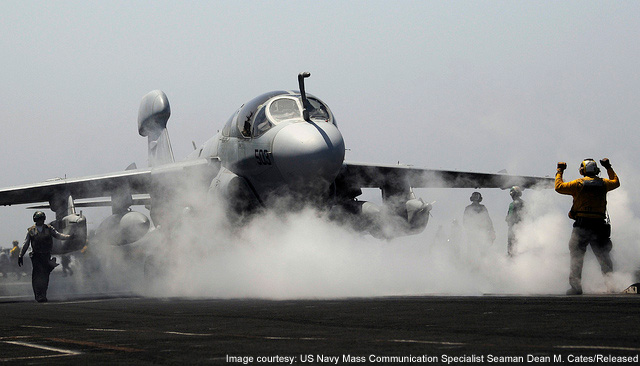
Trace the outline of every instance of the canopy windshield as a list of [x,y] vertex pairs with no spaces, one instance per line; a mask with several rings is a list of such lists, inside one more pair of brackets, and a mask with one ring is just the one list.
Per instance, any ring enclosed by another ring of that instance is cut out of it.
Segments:
[[[299,120],[303,120],[303,112],[302,101],[299,95],[281,95],[274,98],[259,106],[257,110],[252,116],[253,118],[252,122],[253,130],[252,136],[257,137],[263,134],[274,126],[284,121]],[[319,100],[313,97],[308,98],[309,103],[308,108],[310,119],[315,122],[324,122],[333,123],[331,114],[327,106]]]
[[269,107],[270,120],[276,124],[283,121],[293,119],[297,119],[302,118],[301,108],[298,104],[297,100],[293,98],[284,97],[272,101]]

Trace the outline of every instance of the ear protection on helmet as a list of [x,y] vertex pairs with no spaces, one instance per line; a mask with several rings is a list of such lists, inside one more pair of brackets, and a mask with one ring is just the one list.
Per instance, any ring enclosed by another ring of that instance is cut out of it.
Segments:
[[33,216],[33,220],[34,222],[40,220],[45,220],[46,218],[46,216],[44,212],[40,211],[36,211]]
[[482,197],[480,193],[481,192],[473,192],[470,198],[470,201],[474,202],[477,201],[478,203],[482,201]]
[[584,159],[580,166],[579,171],[581,175],[586,176],[595,176],[599,174],[600,173],[600,169],[598,168],[597,164],[594,159],[589,158],[585,159]]
[[510,193],[511,197],[521,197],[522,195],[522,189],[518,186],[514,186],[510,189]]

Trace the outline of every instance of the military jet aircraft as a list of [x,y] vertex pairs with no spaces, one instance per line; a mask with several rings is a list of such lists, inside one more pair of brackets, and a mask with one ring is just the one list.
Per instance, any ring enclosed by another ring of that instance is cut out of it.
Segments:
[[[302,72],[298,77],[299,91],[274,91],[263,94],[247,102],[234,112],[218,133],[192,152],[184,161],[175,162],[166,126],[170,115],[170,106],[166,94],[156,89],[143,97],[139,110],[138,121],[139,134],[148,139],[149,167],[140,169],[133,164],[123,171],[100,175],[56,180],[0,189],[0,205],[29,204],[42,203],[57,214],[53,226],[66,233],[76,232],[75,239],[54,243],[54,254],[82,249],[86,238],[86,219],[75,211],[78,206],[110,205],[113,213],[103,221],[96,231],[117,245],[130,244],[144,237],[150,229],[150,220],[144,214],[131,210],[132,205],[147,205],[153,225],[169,228],[197,203],[218,200],[225,201],[231,221],[241,222],[255,212],[276,207],[292,209],[312,203],[331,218],[348,223],[356,229],[381,238],[388,238],[419,233],[426,227],[432,205],[414,195],[412,187],[507,188],[516,185],[526,188],[537,186],[548,188],[554,186],[551,178],[424,169],[398,165],[384,165],[344,161],[345,142],[330,108],[318,98],[305,92],[305,80],[311,74]],[[359,200],[363,188],[380,188],[382,196],[382,205]]]

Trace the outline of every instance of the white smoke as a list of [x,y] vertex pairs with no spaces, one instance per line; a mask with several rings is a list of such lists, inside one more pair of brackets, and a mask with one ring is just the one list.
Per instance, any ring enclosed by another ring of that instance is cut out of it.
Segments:
[[[235,227],[226,222],[224,205],[207,205],[190,212],[165,240],[158,229],[146,242],[123,247],[99,246],[94,248],[102,270],[86,279],[87,272],[82,275],[87,286],[96,291],[126,291],[147,296],[170,297],[237,298],[242,297],[279,299],[387,296],[439,294],[456,295],[507,294],[563,294],[568,287],[569,258],[568,247],[572,221],[566,217],[571,198],[563,199],[552,190],[525,190],[524,198],[528,213],[517,229],[517,255],[512,258],[507,257],[504,215],[507,207],[500,212],[490,212],[499,236],[491,246],[467,240],[463,231],[455,233],[446,224],[438,231],[439,222],[449,222],[457,216],[446,217],[446,204],[435,205],[434,213],[446,218],[431,223],[422,234],[385,241],[354,231],[335,222],[328,221],[323,214],[309,208],[289,213],[282,209],[264,211],[240,227]],[[613,257],[615,269],[614,282],[620,291],[632,283],[640,252],[637,242],[640,221],[631,211],[629,193],[621,188],[609,194],[609,211],[615,214],[613,222]],[[585,292],[605,292],[606,288],[597,262],[589,248],[582,277]],[[150,255],[154,258],[159,271],[145,278],[143,268]],[[451,207],[451,211],[460,213],[465,207]]]
[[[168,247],[173,260],[166,273],[147,294],[156,296],[295,298],[316,298],[434,294],[479,295],[488,293],[535,294],[563,293],[567,286],[569,256],[567,246],[570,223],[554,208],[543,201],[553,198],[547,193],[531,194],[530,214],[518,231],[519,239],[518,256],[512,259],[506,257],[505,245],[497,244],[481,249],[477,243],[469,242],[462,235],[460,243],[436,243],[429,231],[417,236],[402,237],[389,241],[379,240],[353,231],[326,220],[316,210],[308,209],[285,216],[274,211],[268,211],[233,233],[223,225],[199,223],[198,227],[207,228],[206,232],[195,227],[188,227],[189,236],[197,240],[177,240]],[[584,271],[594,272],[588,265]]]

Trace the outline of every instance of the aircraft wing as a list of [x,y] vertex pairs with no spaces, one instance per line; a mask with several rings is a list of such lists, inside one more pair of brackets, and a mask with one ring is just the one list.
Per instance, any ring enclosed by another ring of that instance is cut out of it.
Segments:
[[129,187],[132,193],[147,193],[151,178],[151,169],[136,169],[108,174],[66,179],[59,178],[43,182],[0,189],[0,205],[28,204],[30,203],[49,202],[53,197],[67,193],[71,194],[75,199],[101,197],[109,196],[122,187]]
[[[74,205],[76,208],[93,207],[112,207],[112,202],[110,198],[94,198],[88,199],[74,200]],[[132,195],[131,206],[145,206],[151,204],[151,199],[149,194],[136,194]],[[47,204],[40,204],[27,207],[27,209],[49,209],[51,205]]]
[[453,171],[445,170],[423,169],[400,165],[384,165],[349,162],[344,162],[339,178],[347,187],[372,188],[378,188],[394,186],[405,184],[415,188],[497,188],[506,189],[516,185],[525,188],[552,188],[554,184],[554,178],[545,177],[519,176],[504,174],[497,174]]
[[220,162],[202,158],[175,163],[167,164],[154,168],[134,169],[100,175],[66,179],[59,178],[43,182],[0,189],[0,205],[30,204],[44,202],[49,202],[57,196],[66,196],[70,194],[74,199],[81,199],[111,196],[117,192],[125,190],[132,195],[149,193],[154,182],[168,176],[176,176],[180,177],[189,176],[194,172],[205,171],[209,172],[217,170]]

